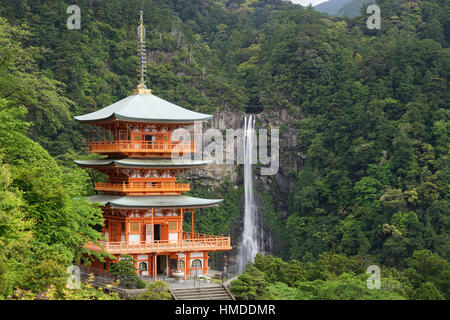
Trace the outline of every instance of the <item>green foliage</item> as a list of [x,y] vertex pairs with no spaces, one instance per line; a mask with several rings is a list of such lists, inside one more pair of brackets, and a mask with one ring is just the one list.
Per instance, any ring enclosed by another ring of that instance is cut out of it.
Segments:
[[[255,262],[248,265],[245,272],[236,280],[232,281],[230,290],[238,299],[254,299],[256,290],[253,286],[255,274],[264,284],[265,292],[263,296],[269,299],[292,300],[393,300],[416,299],[442,299],[445,288],[441,282],[441,292],[432,282],[418,282],[419,287],[415,288],[414,280],[411,276],[410,270],[400,271],[396,269],[387,269],[381,265],[380,288],[369,289],[368,285],[369,275],[366,271],[367,266],[374,263],[369,257],[359,255],[351,257],[341,254],[328,252],[322,254],[319,259],[305,263],[294,261],[286,262],[270,255],[266,256],[259,254],[255,258]],[[417,250],[411,260],[416,267],[419,260],[423,260],[425,254]],[[441,272],[449,272],[448,266]]]
[[275,300],[296,300],[297,296],[297,289],[293,288],[282,282],[277,282],[273,283],[270,283],[269,286],[268,291],[269,289],[269,295]]
[[365,11],[363,11],[367,6],[371,4],[375,4],[376,2],[372,0],[351,0],[344,5],[338,10],[336,15],[339,16],[354,17],[360,15],[365,15]]
[[267,298],[268,290],[268,286],[267,282],[265,278],[265,274],[252,265],[246,268],[244,273],[238,276],[237,280],[233,280],[231,283],[230,292],[234,295],[239,299],[246,300],[259,300]]
[[338,277],[326,281],[322,280],[318,280],[302,282],[298,282],[296,286],[297,290],[297,294],[296,299],[303,300],[401,300],[406,299],[399,294],[390,290],[378,289],[368,289],[365,281],[362,276],[355,276],[354,274],[342,273]]
[[92,229],[92,226],[102,223],[101,211],[80,197],[85,194],[83,186],[86,182],[87,178],[84,172],[78,169],[61,169],[53,158],[37,143],[26,137],[23,131],[24,126],[20,127],[16,123],[23,122],[24,110],[20,108],[7,108],[6,102],[0,102],[0,117],[3,127],[0,131],[0,148],[4,153],[4,161],[11,165],[11,186],[21,193],[24,201],[23,206],[29,220],[35,221],[34,230],[38,240],[48,244],[62,243],[74,255],[80,252],[82,245],[89,239],[98,239],[100,234]]
[[[158,96],[190,109],[202,112],[239,111],[247,105],[260,105],[268,112],[287,112],[283,128],[296,128],[298,145],[290,146],[301,152],[304,161],[299,172],[290,171],[289,176],[297,183],[289,194],[274,187],[263,195],[265,208],[264,223],[275,238],[273,249],[287,262],[271,257],[256,263],[269,282],[267,296],[293,298],[296,282],[304,283],[303,297],[374,298],[379,293],[365,291],[361,277],[370,259],[398,272],[391,281],[401,281],[400,295],[407,298],[448,297],[449,224],[449,95],[448,80],[450,63],[448,2],[435,0],[406,3],[389,0],[377,0],[383,14],[382,30],[367,30],[364,17],[346,18],[329,17],[317,12],[277,0],[242,1],[234,3],[219,1],[79,1],[83,14],[81,30],[66,30],[66,1],[36,1],[32,6],[25,1],[5,1],[0,4],[0,175],[0,297],[13,294],[15,288],[42,290],[50,285],[60,292],[63,269],[85,251],[83,243],[101,238],[95,228],[102,224],[101,211],[82,198],[93,193],[92,178],[99,181],[101,177],[76,169],[71,160],[85,152],[84,129],[73,121],[73,116],[94,111],[127,96],[136,85],[136,12],[144,9],[149,53],[147,84]],[[217,208],[201,210],[194,221],[197,232],[228,235],[240,210],[242,191],[227,180],[216,190],[196,185],[191,195],[224,198],[224,203]],[[261,295],[243,278],[242,297]],[[49,277],[48,283],[34,279],[32,275]],[[221,260],[218,252],[211,259],[214,265]],[[189,214],[185,220],[184,230],[190,230]],[[281,154],[288,154],[283,143]],[[386,291],[385,297],[397,297]]]
[[172,300],[172,296],[170,292],[169,293],[169,288],[166,282],[157,280],[159,281],[150,282],[147,286],[145,292],[135,298],[137,300]]
[[100,288],[96,288],[92,286],[90,282],[86,283],[81,283],[81,287],[78,289],[72,289],[62,288],[61,290],[57,290],[54,285],[50,285],[50,287],[45,291],[37,294],[30,290],[16,289],[12,294],[7,297],[8,299],[21,300],[119,300],[119,297],[117,293],[111,292],[109,293]]
[[5,100],[0,100],[0,156],[5,164],[0,167],[2,173],[0,183],[2,189],[0,199],[0,240],[2,244],[0,251],[0,258],[6,270],[1,276],[0,293],[4,296],[11,294],[15,286],[35,292],[45,291],[51,283],[58,291],[61,291],[67,277],[66,268],[77,259],[78,255],[84,251],[83,246],[87,241],[99,239],[100,233],[94,230],[94,226],[102,223],[101,211],[80,197],[84,195],[85,174],[79,169],[62,169],[50,155],[38,143],[33,141],[25,135],[28,123],[24,121],[26,110],[21,107],[13,107]]
[[446,299],[444,297],[434,285],[433,283],[429,282],[425,282],[418,288],[414,290],[414,291],[411,298],[415,300],[442,300]]
[[33,226],[33,222],[26,219],[25,214],[21,207],[23,203],[20,193],[10,191],[11,175],[8,165],[2,163],[2,156],[0,156],[0,297],[4,296],[11,292],[13,287],[17,282],[19,278],[23,276],[21,261],[27,257],[24,253],[29,252],[30,246],[29,242],[33,236],[30,230]]
[[409,268],[405,271],[412,285],[412,286],[416,288],[412,295],[412,299],[421,299],[419,298],[428,299],[432,296],[438,297],[443,296],[448,300],[450,296],[450,264],[445,260],[440,258],[438,254],[433,253],[428,250],[420,250],[414,252],[412,256],[406,260]]
[[0,97],[7,98],[11,106],[24,106],[28,109],[27,120],[33,120],[33,125],[29,129],[29,135],[53,153],[57,150],[62,150],[69,145],[66,140],[70,134],[74,134],[70,125],[70,109],[72,102],[63,96],[63,84],[44,75],[37,65],[37,60],[41,58],[45,49],[31,46],[24,47],[24,43],[28,41],[31,36],[29,28],[23,26],[19,27],[11,26],[4,18],[0,18],[0,42],[2,49],[0,68]]
[[30,268],[26,273],[23,286],[30,288],[34,292],[42,292],[47,290],[50,283],[55,286],[57,291],[61,291],[66,284],[67,280],[67,276],[66,269],[63,265],[52,259],[43,261],[36,265]]
[[136,269],[134,265],[136,261],[129,255],[121,255],[121,257],[119,261],[111,265],[111,271],[110,269],[111,274],[125,277],[132,276],[136,274]]
[[270,255],[266,256],[262,256],[260,253],[255,256],[254,266],[263,272],[267,275],[270,282],[282,282],[292,286],[298,281],[305,280],[306,274],[302,263],[296,260],[292,260],[288,263],[279,258]]
[[119,261],[111,265],[110,274],[119,276],[121,286],[130,287],[135,287],[139,289],[145,288],[146,284],[144,281],[139,278],[136,272],[137,271],[135,265],[136,261],[129,255],[121,255]]

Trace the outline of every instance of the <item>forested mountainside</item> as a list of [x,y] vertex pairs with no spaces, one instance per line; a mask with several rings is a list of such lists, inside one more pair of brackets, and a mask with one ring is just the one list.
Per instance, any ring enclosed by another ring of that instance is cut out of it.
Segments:
[[[302,155],[301,167],[287,172],[294,186],[288,193],[279,191],[277,176],[270,178],[271,187],[263,190],[265,223],[277,248],[276,256],[260,257],[235,287],[234,292],[242,298],[329,299],[388,298],[426,299],[450,298],[449,177],[449,112],[450,18],[449,1],[406,1],[378,0],[382,17],[381,30],[367,30],[365,16],[351,19],[327,16],[312,9],[277,0],[236,1],[190,0],[153,1],[149,0],[78,0],[82,19],[80,30],[66,30],[68,1],[0,0],[0,297],[21,297],[49,290],[53,297],[88,298],[112,298],[89,288],[79,296],[63,288],[66,267],[83,251],[83,242],[100,237],[101,211],[82,198],[93,191],[89,174],[75,167],[73,159],[87,157],[84,129],[73,120],[73,116],[99,109],[129,95],[136,85],[136,32],[137,14],[142,8],[146,27],[148,85],[156,95],[189,109],[208,113],[243,112],[248,105],[261,105],[265,114],[287,114],[287,119],[280,128],[281,133],[295,131],[295,150]],[[199,187],[190,194],[224,197],[224,205],[204,211],[196,224],[198,232],[215,234],[230,233],[232,224],[239,216],[242,190],[225,181],[219,188]],[[382,274],[393,284],[382,292],[358,293],[367,278],[365,271],[370,263],[382,266]],[[280,159],[290,158],[288,141],[281,140]],[[30,291],[17,293],[16,288]]]
[[364,15],[365,11],[361,11],[364,7],[365,4],[375,4],[375,1],[371,0],[351,0],[351,1],[347,3],[342,7],[338,10],[337,14],[338,16],[355,17],[360,15]]
[[327,13],[330,15],[343,16],[352,18],[357,16],[364,15],[361,11],[365,3],[366,4],[370,4],[375,3],[375,1],[369,0],[331,0],[324,2],[314,6],[314,9],[320,12]]
[[330,15],[336,15],[341,8],[350,2],[352,1],[350,0],[330,0],[321,3],[315,6],[314,5],[314,9],[320,12],[327,13]]

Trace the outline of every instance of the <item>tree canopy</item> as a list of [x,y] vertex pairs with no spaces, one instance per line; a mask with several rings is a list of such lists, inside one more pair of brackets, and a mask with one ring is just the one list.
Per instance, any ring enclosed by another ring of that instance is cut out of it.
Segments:
[[[259,105],[268,113],[288,115],[281,127],[292,129],[297,142],[281,141],[282,170],[288,157],[302,163],[297,170],[288,165],[290,181],[289,192],[276,188],[260,190],[263,195],[265,227],[271,232],[275,256],[259,257],[235,285],[235,293],[243,299],[267,297],[305,299],[370,299],[375,298],[448,299],[448,262],[450,258],[449,215],[449,133],[450,17],[449,2],[444,0],[414,1],[377,0],[382,13],[382,29],[368,30],[365,15],[353,18],[334,17],[281,0],[230,1],[226,0],[147,0],[80,0],[82,23],[80,30],[67,30],[67,2],[62,0],[42,1],[6,0],[0,4],[0,297],[11,296],[17,288],[35,293],[53,289],[62,295],[66,268],[84,252],[85,241],[101,239],[102,211],[83,198],[94,191],[89,174],[75,167],[73,158],[86,158],[85,128],[74,122],[73,116],[100,109],[129,95],[136,85],[136,14],[143,9],[146,28],[148,86],[160,97],[198,112],[243,112],[246,106]],[[240,213],[242,190],[227,179],[218,189],[196,187],[190,194],[224,197],[224,206],[202,211],[194,223],[199,233],[228,234]],[[386,291],[368,291],[363,284],[368,261],[384,267],[392,288]]]

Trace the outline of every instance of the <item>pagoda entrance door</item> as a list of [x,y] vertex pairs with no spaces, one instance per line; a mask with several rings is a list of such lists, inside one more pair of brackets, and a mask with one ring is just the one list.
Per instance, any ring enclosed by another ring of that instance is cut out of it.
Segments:
[[168,267],[168,255],[158,255],[157,258],[157,274],[161,274],[168,275],[167,271]]

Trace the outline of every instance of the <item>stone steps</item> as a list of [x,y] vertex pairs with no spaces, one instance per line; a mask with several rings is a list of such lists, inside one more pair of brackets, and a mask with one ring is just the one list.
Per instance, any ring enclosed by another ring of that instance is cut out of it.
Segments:
[[209,287],[193,288],[186,288],[172,289],[171,291],[173,296],[175,300],[235,300],[226,289],[222,286],[207,286]]

